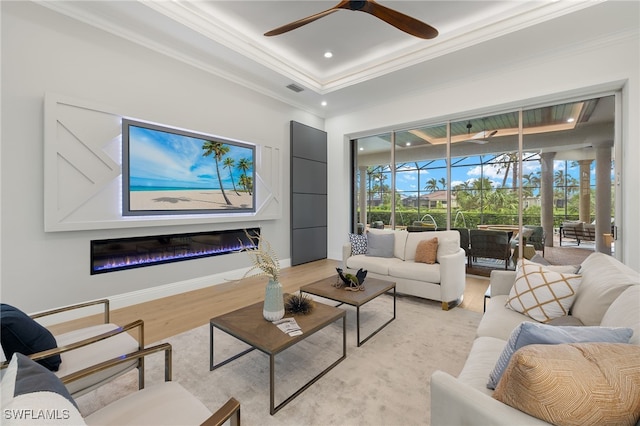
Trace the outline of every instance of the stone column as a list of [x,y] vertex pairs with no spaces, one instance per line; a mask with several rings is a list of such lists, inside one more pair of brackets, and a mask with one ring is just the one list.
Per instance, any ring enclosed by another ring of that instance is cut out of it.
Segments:
[[610,245],[605,244],[603,234],[607,234],[611,232],[611,193],[612,189],[611,170],[611,153],[613,141],[605,141],[593,144],[596,156],[596,182],[595,217],[596,225],[595,229],[596,237],[596,251],[611,255],[611,249]]
[[553,177],[554,172],[553,163],[556,153],[554,152],[541,153],[541,166],[540,187],[541,209],[541,225],[546,236],[545,243],[545,247],[553,247],[553,206]]
[[590,223],[590,194],[591,190],[590,185],[590,167],[592,160],[580,160],[579,163],[580,168],[579,173],[580,173],[579,184],[579,220],[586,223]]
[[362,167],[362,166],[358,168],[359,172],[360,188],[358,196],[359,217],[358,222],[366,225],[367,221],[367,209],[366,190],[368,182],[367,181],[367,167]]

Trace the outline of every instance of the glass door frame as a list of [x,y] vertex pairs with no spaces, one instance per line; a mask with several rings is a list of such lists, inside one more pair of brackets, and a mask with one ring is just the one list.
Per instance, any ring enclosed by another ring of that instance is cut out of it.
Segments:
[[621,139],[622,119],[622,94],[620,90],[610,90],[608,91],[585,94],[578,96],[556,98],[539,103],[533,102],[528,104],[524,103],[519,108],[499,109],[483,109],[481,113],[468,112],[452,116],[446,119],[440,118],[427,121],[419,124],[413,123],[412,127],[399,126],[392,129],[373,133],[363,133],[357,137],[349,138],[351,146],[351,200],[352,232],[356,227],[358,220],[356,216],[358,205],[358,201],[355,186],[357,170],[357,142],[358,138],[387,133],[391,134],[390,154],[391,178],[391,208],[390,227],[395,228],[395,212],[396,196],[395,177],[396,171],[395,156],[396,146],[394,141],[396,133],[405,130],[425,126],[446,125],[447,137],[446,147],[447,181],[446,229],[450,229],[452,220],[451,155],[451,123],[455,121],[466,120],[470,117],[476,117],[496,115],[504,113],[518,113],[518,125],[518,227],[522,230],[523,222],[523,144],[523,111],[538,108],[548,107],[565,103],[577,102],[592,99],[614,96],[613,163],[613,173],[615,177],[612,194],[614,198],[614,238],[617,248],[611,254],[615,257],[620,258],[624,242],[618,230],[622,220],[622,183],[620,178],[622,174],[621,161],[614,160],[622,158],[622,143]]

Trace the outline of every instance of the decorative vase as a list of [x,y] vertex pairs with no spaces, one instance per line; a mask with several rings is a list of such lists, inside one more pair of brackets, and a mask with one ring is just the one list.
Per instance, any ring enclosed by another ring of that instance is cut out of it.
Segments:
[[271,322],[281,319],[285,313],[282,286],[280,282],[270,279],[266,287],[264,304],[263,309],[263,315],[266,320]]

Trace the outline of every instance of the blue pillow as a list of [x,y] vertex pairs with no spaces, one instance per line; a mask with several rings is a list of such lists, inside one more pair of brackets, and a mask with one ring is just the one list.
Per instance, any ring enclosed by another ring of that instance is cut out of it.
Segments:
[[[0,342],[6,358],[8,360],[12,359],[13,354],[17,352],[25,355],[29,355],[43,351],[57,348],[57,343],[53,335],[44,327],[20,310],[10,305],[4,304],[0,304]],[[36,361],[50,370],[57,371],[61,363],[61,359],[60,355],[52,355],[52,356]]]
[[353,234],[349,234],[349,240],[351,244],[351,255],[358,255],[367,253],[367,239],[366,235]]
[[633,333],[632,328],[614,327],[584,326],[556,326],[540,323],[524,322],[514,329],[489,378],[486,388],[495,389],[514,352],[524,346],[534,344],[588,343],[593,342],[616,343],[628,343]]
[[44,391],[57,393],[69,400],[72,404],[78,408],[76,403],[63,383],[56,375],[43,366],[20,353],[15,353],[9,365],[10,369],[15,368],[15,375],[7,373],[6,379],[15,377],[12,395],[6,395],[7,399],[30,393]]
[[386,233],[382,234],[374,233],[368,233],[367,240],[367,251],[366,256],[373,256],[377,257],[390,258],[394,257],[395,237],[393,233]]

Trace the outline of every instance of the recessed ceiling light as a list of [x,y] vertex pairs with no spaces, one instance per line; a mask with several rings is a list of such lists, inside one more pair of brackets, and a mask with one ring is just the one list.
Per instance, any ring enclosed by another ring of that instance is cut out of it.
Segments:
[[411,142],[406,142],[405,146],[411,146]]
[[327,104],[327,102],[326,101],[322,101],[321,104],[322,106],[326,106]]
[[362,147],[360,147],[359,150],[362,151],[365,149]]
[[574,118],[571,118],[567,119],[567,123],[568,121],[570,123],[575,121],[575,119]]
[[331,58],[333,57],[333,53],[331,51],[327,51],[324,53],[324,57],[327,58]]

